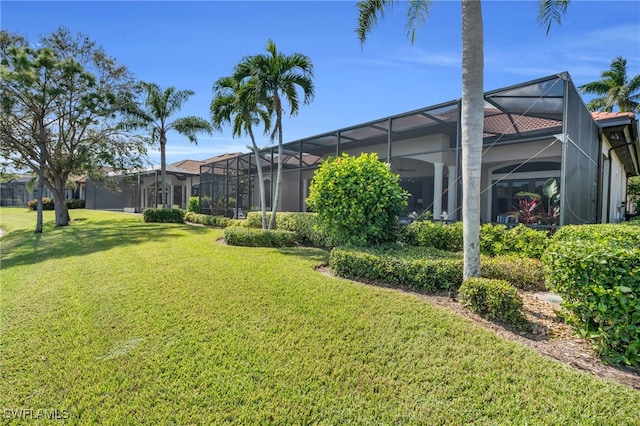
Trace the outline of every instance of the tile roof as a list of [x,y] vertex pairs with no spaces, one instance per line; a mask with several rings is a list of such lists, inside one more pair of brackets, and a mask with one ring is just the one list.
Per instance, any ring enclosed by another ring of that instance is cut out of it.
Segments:
[[634,120],[636,115],[632,112],[591,112],[593,119],[597,121],[602,120],[625,117]]

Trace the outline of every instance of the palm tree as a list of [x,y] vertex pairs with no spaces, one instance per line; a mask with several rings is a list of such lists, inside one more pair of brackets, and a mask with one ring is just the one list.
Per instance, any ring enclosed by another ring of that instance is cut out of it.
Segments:
[[598,95],[598,97],[590,101],[587,106],[589,110],[611,112],[616,105],[620,112],[640,112],[640,74],[639,74],[630,79],[627,73],[627,60],[621,57],[617,57],[611,62],[610,69],[601,73],[602,80],[588,83],[578,87],[582,93]]
[[167,134],[170,130],[174,130],[188,138],[190,142],[197,143],[196,133],[201,132],[211,133],[211,126],[207,120],[196,116],[181,117],[170,121],[170,117],[180,110],[182,106],[195,92],[188,90],[177,90],[172,86],[163,91],[161,87],[154,83],[141,82],[141,86],[146,95],[144,106],[129,104],[125,111],[126,120],[122,122],[122,127],[127,130],[146,129],[151,132],[151,138],[153,142],[159,142],[161,151],[162,206],[167,209],[166,172],[166,154]]
[[265,126],[265,134],[269,131],[271,120],[271,113],[263,103],[255,98],[256,90],[256,79],[249,79],[245,81],[239,80],[230,75],[219,79],[213,84],[214,96],[210,106],[210,113],[214,129],[221,130],[223,123],[232,124],[232,137],[238,137],[248,133],[251,140],[251,147],[256,159],[259,182],[260,198],[262,217],[262,228],[267,229],[266,216],[266,198],[263,171],[260,162],[260,150],[256,142],[252,127],[263,122]]
[[268,228],[273,229],[275,223],[276,213],[280,200],[282,181],[283,143],[282,116],[284,109],[284,103],[288,103],[290,116],[294,116],[298,113],[299,105],[299,97],[298,90],[301,89],[303,94],[303,104],[309,104],[312,100],[314,95],[313,74],[313,65],[309,57],[300,53],[285,55],[278,51],[275,44],[272,40],[268,40],[266,48],[267,53],[244,58],[235,68],[234,76],[238,81],[253,80],[254,98],[265,100],[268,110],[275,114],[275,123],[271,135],[273,141],[278,136],[278,162],[275,194]]
[[[461,116],[463,200],[462,205],[464,249],[464,278],[480,276],[479,230],[480,226],[480,195],[481,155],[483,139],[484,109],[483,66],[483,24],[480,0],[462,0],[462,97]],[[393,6],[394,0],[363,0],[358,3],[359,17],[356,32],[362,44],[366,41],[366,37],[376,23],[378,16],[383,17],[385,12]],[[547,33],[553,22],[559,22],[567,7],[569,0],[539,0],[539,23],[547,26]],[[407,20],[407,29],[413,43],[416,25],[424,23],[428,15],[431,2],[427,0],[410,0],[408,4]]]

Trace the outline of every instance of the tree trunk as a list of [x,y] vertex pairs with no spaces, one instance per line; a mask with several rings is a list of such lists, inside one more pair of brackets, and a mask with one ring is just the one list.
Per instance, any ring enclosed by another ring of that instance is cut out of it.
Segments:
[[45,174],[44,175],[45,163],[45,136],[43,119],[39,119],[39,159],[38,182],[37,207],[37,220],[35,233],[43,233],[43,207],[42,200],[44,188]]
[[263,171],[261,165],[260,150],[255,142],[255,138],[250,126],[248,130],[252,143],[252,149],[255,155],[256,159],[256,165],[258,173],[260,197],[261,213],[262,229],[267,229],[266,212],[266,195],[264,183]]
[[480,0],[462,0],[462,97],[461,120],[462,144],[462,170],[463,198],[462,202],[464,250],[464,279],[480,276],[480,258],[479,241],[480,219],[480,187],[482,155],[484,109],[483,82],[483,26]]
[[167,208],[167,204],[166,177],[166,142],[167,142],[165,134],[161,133],[160,137],[161,159],[161,198],[162,208]]
[[276,124],[278,131],[278,162],[276,182],[276,187],[273,201],[272,212],[268,229],[273,229],[276,221],[276,212],[279,204],[281,191],[282,181],[283,146],[282,121],[282,112],[279,98],[276,96],[275,105],[277,117]]
[[55,212],[56,227],[69,226],[70,218],[66,202],[65,189],[66,177],[62,176],[56,176],[54,179],[54,186],[50,188],[53,195]]

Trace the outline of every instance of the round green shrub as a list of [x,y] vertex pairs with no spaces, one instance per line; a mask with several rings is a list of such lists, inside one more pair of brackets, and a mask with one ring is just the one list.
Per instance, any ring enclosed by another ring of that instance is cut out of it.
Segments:
[[200,213],[200,198],[197,196],[193,196],[189,198],[189,199],[186,210],[187,212]]
[[530,326],[522,311],[523,303],[517,289],[504,280],[489,279],[483,278],[469,278],[462,283],[459,289],[458,295],[461,303],[472,311],[489,318],[504,322],[520,329],[526,329]]
[[338,157],[331,157],[324,161],[315,172],[307,200],[308,207],[317,214],[321,226],[336,244],[377,244],[395,240],[397,233],[398,217],[406,208],[408,193],[400,187],[399,176],[392,173],[388,165],[379,161],[377,154],[373,153],[369,154],[365,153],[357,157],[344,154]]

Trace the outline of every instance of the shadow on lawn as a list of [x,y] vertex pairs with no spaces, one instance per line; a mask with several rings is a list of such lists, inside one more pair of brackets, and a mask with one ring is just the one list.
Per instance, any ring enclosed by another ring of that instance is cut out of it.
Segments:
[[292,247],[290,248],[282,248],[278,249],[279,252],[285,255],[298,257],[306,260],[310,260],[319,264],[323,264],[328,262],[329,257],[329,253],[323,249],[308,247]]
[[72,223],[69,227],[55,228],[45,226],[45,232],[41,234],[34,234],[33,229],[13,231],[2,237],[2,268],[7,269],[14,266],[36,263],[51,259],[85,255],[91,253],[103,251],[116,247],[139,244],[151,241],[161,242],[182,235],[186,232],[192,234],[201,234],[207,232],[205,228],[168,224],[146,223],[135,221],[91,221],[90,227],[83,223]]

